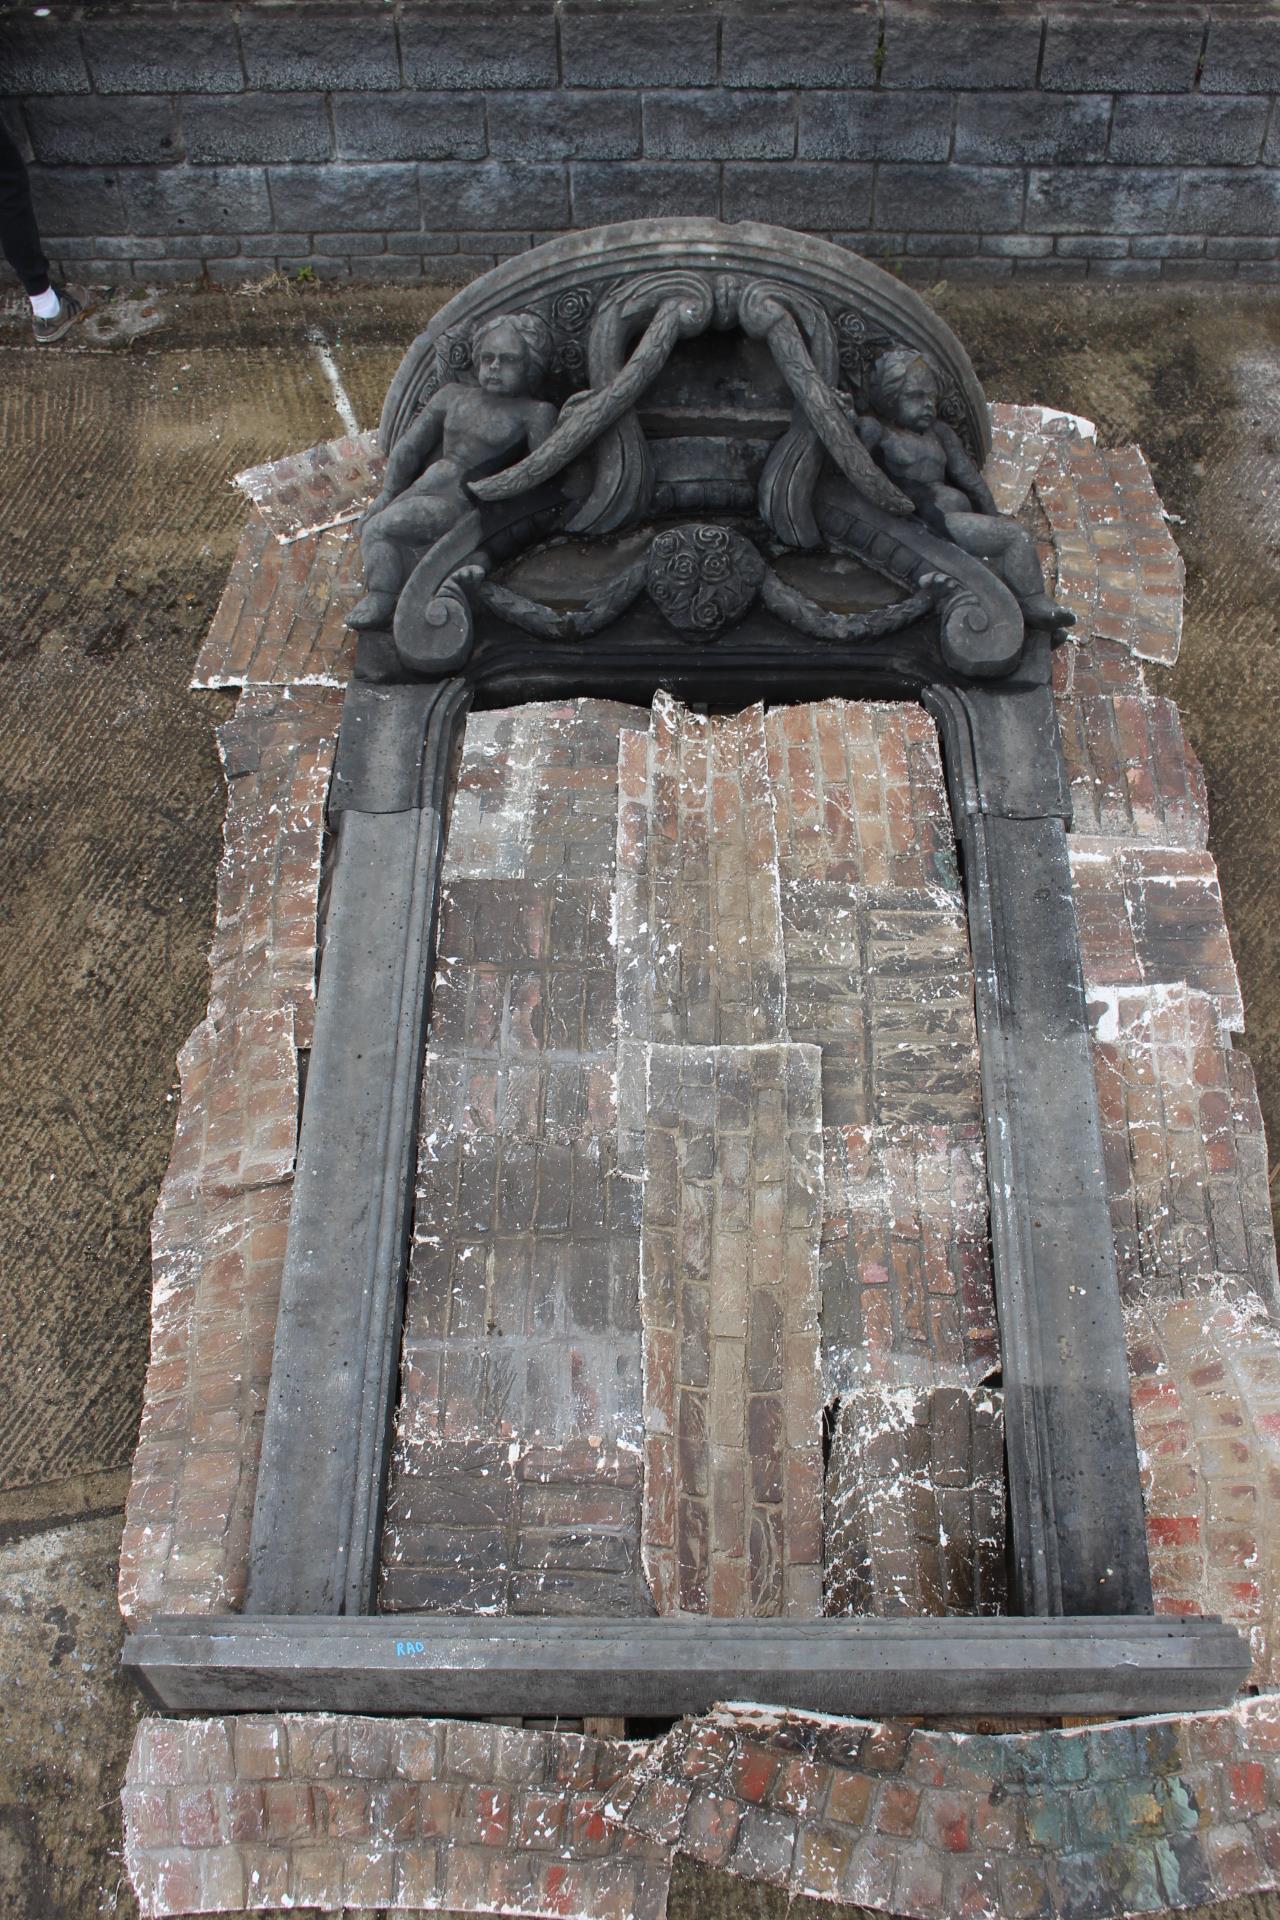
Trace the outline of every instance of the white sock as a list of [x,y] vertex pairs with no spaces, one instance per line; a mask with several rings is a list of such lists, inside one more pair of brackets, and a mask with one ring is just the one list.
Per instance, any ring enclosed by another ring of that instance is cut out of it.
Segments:
[[45,292],[29,296],[31,307],[36,318],[49,320],[56,317],[60,310],[60,301],[56,289],[50,286]]

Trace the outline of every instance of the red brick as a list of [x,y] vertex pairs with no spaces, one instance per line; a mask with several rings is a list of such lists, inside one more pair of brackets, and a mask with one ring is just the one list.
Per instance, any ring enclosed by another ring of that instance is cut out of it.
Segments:
[[913,1832],[920,1806],[921,1796],[917,1790],[901,1783],[890,1783],[882,1788],[874,1824],[879,1832],[899,1836],[907,1836]]

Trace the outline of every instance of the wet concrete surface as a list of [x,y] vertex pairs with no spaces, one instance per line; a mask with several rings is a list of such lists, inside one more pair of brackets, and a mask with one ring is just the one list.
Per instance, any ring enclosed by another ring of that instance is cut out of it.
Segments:
[[[402,350],[446,292],[270,285],[236,293],[128,294],[97,319],[92,337],[35,350],[18,309],[0,312],[0,994],[7,1016],[0,1081],[0,1339],[6,1386],[0,1413],[0,1914],[47,1920],[136,1911],[121,1873],[117,1791],[137,1706],[118,1678],[114,1556],[147,1350],[148,1219],[170,1145],[175,1052],[203,1011],[223,794],[211,733],[229,699],[186,690],[192,662],[230,561],[244,510],[232,473],[343,430],[313,334],[327,343],[360,425],[373,425]],[[1188,565],[1186,633],[1179,667],[1148,678],[1177,699],[1209,778],[1213,832],[1268,1128],[1280,1144],[1280,890],[1273,852],[1280,829],[1280,298],[1227,291],[940,288],[930,297],[966,343],[991,398],[1051,404],[1095,418],[1104,445],[1136,439],[1147,453]],[[673,1883],[672,1919],[782,1914],[779,1895],[682,1864]],[[1223,1920],[1277,1920],[1280,1901],[1263,1899],[1216,1910]]]

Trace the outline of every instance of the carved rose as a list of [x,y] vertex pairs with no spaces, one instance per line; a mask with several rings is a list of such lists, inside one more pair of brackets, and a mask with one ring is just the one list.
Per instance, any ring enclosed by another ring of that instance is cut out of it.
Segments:
[[720,631],[743,617],[755,600],[766,568],[755,548],[740,535],[720,526],[696,524],[662,532],[652,541],[647,558],[646,589],[654,605],[673,628],[701,640],[714,638]]
[[557,352],[557,364],[561,374],[571,380],[581,380],[586,374],[586,359],[581,345],[576,341],[571,340],[563,343]]
[[469,339],[465,336],[454,332],[447,332],[442,337],[438,347],[439,360],[442,368],[452,371],[460,371],[469,368],[471,364],[471,351]]
[[586,324],[593,308],[593,296],[589,289],[581,287],[572,287],[565,290],[555,297],[551,307],[551,319],[554,327],[569,333],[579,332]]

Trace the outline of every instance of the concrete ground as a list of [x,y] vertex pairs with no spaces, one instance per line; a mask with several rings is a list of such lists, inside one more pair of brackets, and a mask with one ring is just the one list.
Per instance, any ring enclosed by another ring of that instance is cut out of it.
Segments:
[[[233,293],[123,294],[81,338],[36,351],[17,308],[0,313],[0,815],[6,871],[0,903],[0,1000],[8,1016],[0,1083],[0,1341],[6,1383],[0,1410],[0,1912],[25,1920],[78,1920],[137,1911],[122,1875],[117,1793],[138,1707],[116,1674],[115,1554],[147,1350],[149,1216],[170,1146],[176,1048],[203,1012],[223,795],[211,729],[229,708],[226,696],[188,693],[190,667],[232,556],[245,504],[228,483],[235,471],[343,431],[322,344],[361,425],[373,425],[400,353],[444,296],[440,290],[295,287],[279,281]],[[1267,1122],[1280,1154],[1280,889],[1272,850],[1280,837],[1280,763],[1273,737],[1280,706],[1280,298],[1219,290],[973,289],[942,285],[930,297],[967,344],[990,398],[1051,404],[1095,418],[1104,445],[1137,440],[1149,457],[1188,564],[1186,637],[1178,668],[1148,677],[1176,698],[1209,778],[1213,832]],[[782,1915],[778,1895],[683,1865],[673,1885],[672,1914]],[[1224,1916],[1280,1916],[1280,1900],[1217,1909]]]

